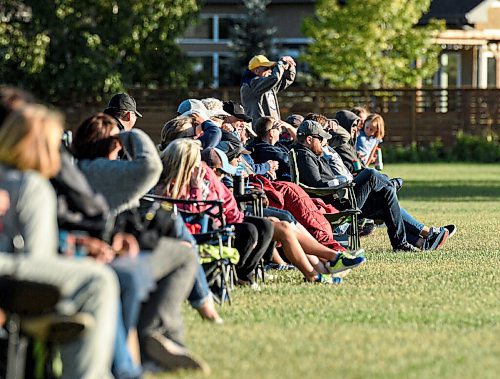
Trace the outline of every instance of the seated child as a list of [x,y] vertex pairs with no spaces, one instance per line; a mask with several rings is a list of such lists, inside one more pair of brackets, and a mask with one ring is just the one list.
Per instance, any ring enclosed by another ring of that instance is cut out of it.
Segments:
[[374,149],[377,149],[378,144],[381,143],[385,135],[385,126],[383,118],[378,114],[370,114],[366,120],[363,128],[358,135],[356,142],[356,151],[359,157],[363,162],[367,166],[375,161],[375,153]]

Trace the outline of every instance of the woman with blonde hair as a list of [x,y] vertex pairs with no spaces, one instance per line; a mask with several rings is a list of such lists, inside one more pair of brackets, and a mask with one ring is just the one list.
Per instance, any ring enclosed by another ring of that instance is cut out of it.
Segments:
[[[244,250],[245,243],[252,239],[257,239],[262,236],[255,236],[240,228],[245,224],[255,224],[267,220],[257,217],[243,216],[232,193],[218,179],[214,171],[201,161],[200,145],[195,141],[187,139],[180,139],[173,142],[162,152],[161,156],[164,169],[156,192],[160,194],[180,198],[209,200],[218,199],[223,200],[223,212],[227,223],[235,226],[236,231],[235,246],[240,252],[241,259],[237,267],[238,277],[246,281],[252,281],[249,276],[254,268],[247,263],[255,262],[255,254],[260,259],[259,252]],[[339,280],[323,275],[328,272],[335,273],[356,267],[365,262],[365,257],[348,257],[324,246],[295,228],[289,223],[270,218],[273,228],[272,239],[282,244],[285,255],[303,274],[306,281],[311,282],[335,283]],[[314,255],[316,266],[311,265],[307,254]],[[263,232],[259,225],[257,233]],[[321,257],[320,263],[316,257]]]
[[[55,192],[47,179],[57,174],[60,167],[59,149],[62,133],[62,118],[60,114],[40,105],[27,105],[9,114],[0,129],[0,188],[8,194],[10,205],[2,216],[3,229],[0,244],[0,275],[10,275],[16,279],[49,284],[57,287],[60,291],[65,304],[71,303],[76,311],[90,314],[94,321],[93,327],[86,330],[85,334],[72,342],[60,345],[63,364],[63,378],[112,378],[110,373],[118,300],[118,286],[115,275],[106,267],[89,260],[74,261],[57,255],[58,235]],[[14,251],[18,253],[16,257],[11,256]]]
[[13,112],[5,121],[0,131],[0,162],[15,167],[21,171],[30,170],[37,171],[45,177],[49,178],[57,174],[60,167],[60,162],[59,147],[63,129],[62,128],[63,119],[60,113],[52,111],[41,105],[32,105],[24,108],[21,112]]
[[222,133],[220,127],[211,120],[207,110],[205,109],[192,109],[177,117],[166,122],[163,127],[161,133],[161,142],[158,147],[160,151],[164,150],[171,141],[181,138],[190,138],[199,140],[203,148],[214,147],[218,145],[221,140]]

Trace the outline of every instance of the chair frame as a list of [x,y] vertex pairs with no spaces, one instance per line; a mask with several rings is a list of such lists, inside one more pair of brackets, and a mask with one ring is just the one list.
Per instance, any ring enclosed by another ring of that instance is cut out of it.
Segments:
[[353,250],[358,250],[361,246],[358,223],[358,217],[362,211],[358,208],[354,190],[355,183],[342,183],[336,186],[324,187],[314,187],[308,186],[300,182],[300,177],[297,165],[297,158],[295,149],[289,150],[289,157],[290,173],[292,182],[300,186],[306,193],[320,197],[330,195],[338,199],[345,199],[349,202],[350,208],[334,213],[325,213],[324,216],[330,222],[334,228],[348,222],[350,226],[348,242],[348,247]]
[[[205,243],[209,241],[216,241],[221,251],[224,243],[223,238],[228,237],[227,243],[230,248],[234,234],[234,227],[229,227],[225,225],[223,214],[223,200],[216,200],[176,199],[164,196],[149,194],[142,197],[143,200],[152,202],[156,204],[161,203],[167,203],[172,204],[173,212],[186,216],[194,216],[203,218],[206,216],[217,219],[221,222],[221,227],[213,230],[208,230],[207,225],[203,225],[201,233],[193,235],[198,243]],[[230,306],[232,303],[231,293],[237,280],[237,275],[234,265],[227,259],[216,260],[216,264],[212,267],[204,266],[207,277],[212,274],[220,273],[222,279],[221,286],[221,298],[218,302],[222,308],[226,297]],[[177,209],[177,204],[186,204],[202,206],[208,206],[207,208],[198,212],[191,212]],[[208,282],[209,286],[215,284],[215,279]]]

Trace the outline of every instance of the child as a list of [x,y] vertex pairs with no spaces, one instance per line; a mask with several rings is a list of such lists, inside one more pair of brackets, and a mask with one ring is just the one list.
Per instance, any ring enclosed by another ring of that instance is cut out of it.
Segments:
[[381,143],[385,135],[385,126],[383,118],[378,114],[370,114],[366,119],[364,127],[360,132],[356,142],[356,150],[359,157],[363,162],[367,166],[375,161],[376,149],[378,149],[378,144]]

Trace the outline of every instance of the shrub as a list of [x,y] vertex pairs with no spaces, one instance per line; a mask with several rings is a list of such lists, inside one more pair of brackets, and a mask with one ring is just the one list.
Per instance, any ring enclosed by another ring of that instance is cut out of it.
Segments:
[[500,162],[500,144],[497,134],[487,138],[483,136],[468,135],[461,133],[457,135],[455,143],[452,147],[445,147],[441,139],[437,139],[428,145],[418,145],[414,143],[404,147],[398,146],[383,146],[384,161],[388,163],[395,162],[428,162],[449,161],[470,162],[493,163]]

